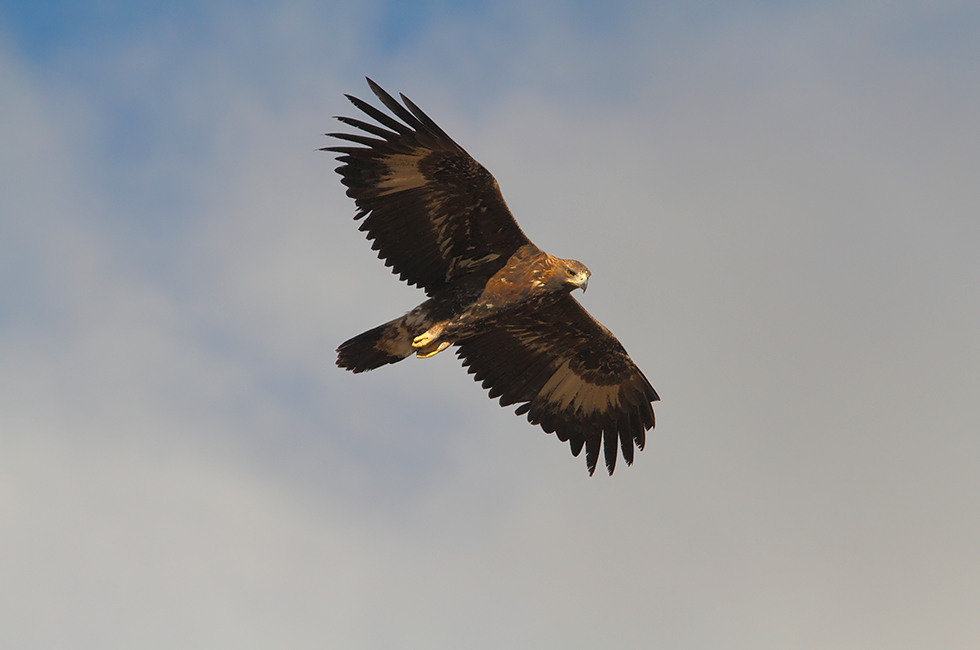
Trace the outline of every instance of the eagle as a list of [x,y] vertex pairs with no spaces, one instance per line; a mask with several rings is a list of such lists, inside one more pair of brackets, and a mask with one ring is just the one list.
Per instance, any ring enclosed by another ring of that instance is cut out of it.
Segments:
[[569,444],[574,457],[585,447],[588,472],[593,475],[602,447],[606,469],[612,476],[620,447],[626,464],[634,462],[634,447],[644,449],[646,431],[656,426],[652,404],[660,397],[612,333],[592,317],[570,293],[587,287],[591,271],[579,261],[554,257],[535,246],[522,231],[505,202],[495,178],[403,94],[400,103],[369,78],[368,86],[391,114],[349,94],[345,97],[376,124],[344,116],[335,119],[359,131],[325,134],[343,142],[321,149],[337,154],[338,172],[357,208],[355,217],[385,264],[406,283],[423,289],[428,299],[408,313],[348,340],[338,347],[337,366],[358,373],[400,361],[411,355],[428,359],[452,345],[470,374],[503,406],[518,404],[515,413]]

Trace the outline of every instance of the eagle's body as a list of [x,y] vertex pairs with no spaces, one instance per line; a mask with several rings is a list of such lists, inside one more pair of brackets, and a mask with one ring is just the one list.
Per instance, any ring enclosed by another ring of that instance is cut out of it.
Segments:
[[372,90],[401,122],[356,98],[347,96],[360,109],[386,128],[345,117],[337,118],[376,137],[345,133],[330,135],[362,146],[330,146],[342,164],[337,170],[358,208],[357,216],[379,256],[405,281],[423,288],[430,298],[406,315],[350,339],[339,347],[337,365],[359,373],[415,355],[425,359],[455,344],[465,365],[502,405],[522,403],[516,414],[528,413],[528,420],[568,441],[575,456],[585,447],[589,471],[593,473],[603,441],[606,466],[611,475],[620,445],[627,463],[632,463],[634,444],[642,450],[646,431],[654,426],[652,403],[660,398],[614,336],[586,312],[569,292],[587,286],[590,271],[578,261],[558,259],[540,250],[523,234],[506,205],[494,178],[403,95],[404,107],[369,79]]

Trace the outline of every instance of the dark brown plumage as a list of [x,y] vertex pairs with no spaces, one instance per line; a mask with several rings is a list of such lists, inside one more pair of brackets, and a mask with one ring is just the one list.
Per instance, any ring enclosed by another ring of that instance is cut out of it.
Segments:
[[655,425],[652,403],[660,397],[611,332],[593,319],[569,292],[586,288],[590,272],[580,261],[558,259],[536,248],[521,231],[505,203],[495,179],[403,94],[402,105],[368,78],[369,86],[394,117],[350,95],[347,99],[380,125],[342,116],[336,119],[365,133],[327,134],[351,144],[324,148],[339,154],[337,171],[358,209],[355,217],[380,257],[401,279],[424,290],[429,298],[413,311],[351,339],[339,346],[337,365],[357,373],[396,362],[414,353],[424,359],[454,344],[464,365],[501,405],[521,404],[515,412],[569,443],[574,456],[585,447],[588,470],[593,473],[602,447],[607,471],[613,474],[619,446],[628,465],[633,462],[634,444],[642,451],[646,431]]

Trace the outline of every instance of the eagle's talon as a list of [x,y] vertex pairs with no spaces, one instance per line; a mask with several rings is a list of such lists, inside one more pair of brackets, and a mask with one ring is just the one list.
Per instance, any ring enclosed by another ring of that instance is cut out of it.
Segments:
[[440,324],[437,324],[423,333],[415,337],[412,342],[412,348],[419,349],[425,348],[435,342],[441,334],[444,326]]
[[428,358],[433,356],[444,350],[451,345],[449,341],[443,341],[437,343],[434,347],[432,346],[425,348],[421,348],[416,352],[417,358],[422,359]]

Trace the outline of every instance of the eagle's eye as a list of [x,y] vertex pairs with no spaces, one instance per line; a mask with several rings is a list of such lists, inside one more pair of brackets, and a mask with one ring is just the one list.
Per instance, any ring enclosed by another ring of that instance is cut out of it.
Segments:
[[576,275],[576,273],[570,268],[566,268],[566,274],[570,277],[572,277]]

